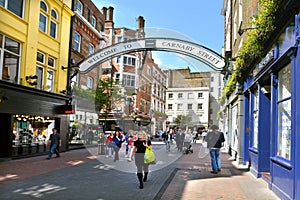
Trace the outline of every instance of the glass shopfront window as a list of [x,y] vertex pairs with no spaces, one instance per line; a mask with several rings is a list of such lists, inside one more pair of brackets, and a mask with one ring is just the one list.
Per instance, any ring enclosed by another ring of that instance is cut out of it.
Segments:
[[253,147],[257,148],[258,146],[258,123],[259,115],[259,111],[258,107],[259,103],[258,91],[257,89],[254,93],[254,101],[253,118],[254,118],[253,121]]
[[55,122],[54,118],[42,116],[26,115],[19,115],[14,115],[13,127],[12,150],[12,156],[21,156],[38,153],[42,153],[47,151],[45,143],[48,138],[52,132],[52,128],[54,128]]
[[288,65],[278,72],[278,100],[277,104],[278,108],[278,126],[277,151],[277,155],[289,160],[291,159],[291,66],[289,63]]

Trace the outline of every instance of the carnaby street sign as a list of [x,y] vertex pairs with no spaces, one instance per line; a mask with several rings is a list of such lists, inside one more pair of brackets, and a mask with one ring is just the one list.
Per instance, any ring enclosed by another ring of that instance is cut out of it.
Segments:
[[221,71],[226,65],[226,60],[222,56],[210,49],[201,45],[187,41],[170,38],[145,38],[141,39],[137,39],[115,44],[102,49],[95,53],[91,55],[80,63],[79,64],[79,69],[83,72],[88,71],[92,67],[97,64],[99,64],[119,55],[125,54],[131,52],[143,51],[147,50],[158,51],[166,51],[179,53],[193,58],[202,62],[206,64],[214,70]]

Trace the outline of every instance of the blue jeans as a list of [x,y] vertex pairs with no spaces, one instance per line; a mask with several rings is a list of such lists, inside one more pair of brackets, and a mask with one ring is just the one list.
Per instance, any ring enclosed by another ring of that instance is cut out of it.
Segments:
[[111,155],[115,154],[114,153],[114,150],[111,143],[107,143],[106,146],[106,156],[109,156],[109,150],[111,150]]
[[218,172],[218,169],[222,168],[221,167],[220,153],[220,149],[218,148],[211,148],[210,151],[211,163],[213,172]]
[[49,151],[48,157],[51,158],[54,152],[58,157],[60,156],[59,152],[57,148],[58,144],[52,144],[50,148],[50,153]]

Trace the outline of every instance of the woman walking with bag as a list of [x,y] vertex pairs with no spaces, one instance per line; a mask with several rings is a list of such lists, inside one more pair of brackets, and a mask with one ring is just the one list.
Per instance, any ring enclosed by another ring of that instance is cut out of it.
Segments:
[[[134,140],[134,145],[131,156],[131,160],[133,160],[133,156],[135,156],[135,164],[137,168],[137,175],[139,182],[140,185],[139,186],[140,189],[143,189],[143,182],[146,182],[147,180],[149,165],[144,163],[144,157],[146,149],[146,147],[150,147],[152,150],[151,142],[152,141],[148,140],[147,135],[144,131],[139,131],[137,137],[138,135],[138,139],[135,142]],[[144,177],[143,174],[143,170],[144,172]]]

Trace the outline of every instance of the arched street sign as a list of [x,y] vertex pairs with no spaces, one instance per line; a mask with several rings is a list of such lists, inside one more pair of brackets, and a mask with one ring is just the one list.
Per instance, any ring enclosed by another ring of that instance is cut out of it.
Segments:
[[163,51],[174,52],[182,54],[191,57],[204,63],[216,71],[221,71],[227,64],[226,59],[214,51],[208,48],[198,44],[183,40],[176,39],[172,38],[145,38],[141,39],[136,39],[124,42],[118,43],[114,45],[106,47],[91,55],[80,63],[79,62],[79,67],[80,71],[85,72],[95,65],[102,63],[116,56],[132,52],[143,51],[147,50],[158,51]]

